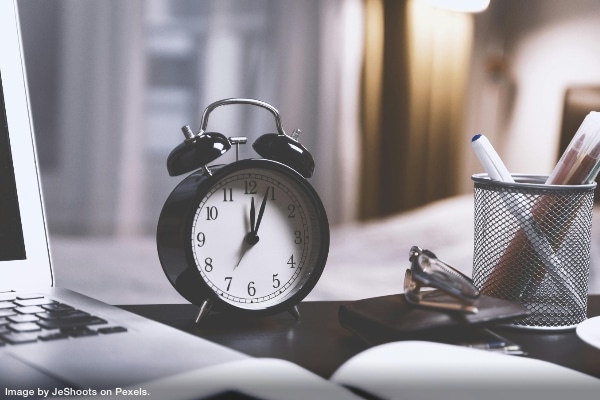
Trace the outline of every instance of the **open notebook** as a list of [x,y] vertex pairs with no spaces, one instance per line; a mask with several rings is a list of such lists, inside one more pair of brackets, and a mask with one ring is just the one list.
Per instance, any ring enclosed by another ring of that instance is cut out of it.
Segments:
[[122,387],[190,370],[249,357],[230,349],[137,316],[68,290],[53,287],[53,278],[30,115],[16,4],[15,0],[1,0],[0,5],[0,264],[0,385],[0,398],[11,393],[4,390],[75,387],[84,388]]
[[[600,391],[600,380],[576,371],[544,361],[445,344],[421,341],[401,341],[375,346],[356,355],[340,366],[328,381],[317,377],[306,370],[288,361],[275,359],[248,359],[188,372],[150,383],[145,388],[157,395],[174,400],[195,400],[211,393],[222,392],[225,388],[234,393],[244,393],[250,399],[286,399],[293,400],[316,399],[341,400],[376,399],[432,399],[455,400],[476,399],[495,400],[516,399],[539,400],[559,399],[580,400],[596,400]],[[219,377],[226,375],[238,377],[225,387]],[[272,384],[265,385],[263,376],[270,376]],[[100,395],[93,400],[102,400]]]

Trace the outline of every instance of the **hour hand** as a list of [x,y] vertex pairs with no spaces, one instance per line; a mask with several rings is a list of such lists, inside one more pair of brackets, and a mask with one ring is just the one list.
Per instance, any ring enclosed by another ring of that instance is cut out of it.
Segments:
[[[253,196],[251,200],[250,213],[250,232],[247,233],[243,244],[253,246],[260,240],[256,232],[258,228],[256,225],[257,221],[256,221],[254,197]],[[260,219],[260,211],[259,213],[259,221]],[[261,209],[262,211],[262,206]]]
[[254,197],[252,197],[250,211],[251,231],[245,236],[245,242],[252,246],[259,242],[258,230],[260,226],[261,221],[264,214],[266,204],[269,192],[268,187],[263,199],[257,217],[255,218],[255,213]]
[[251,228],[250,232],[254,232],[255,228],[255,211],[254,198],[253,196],[251,200],[250,213],[250,224]]

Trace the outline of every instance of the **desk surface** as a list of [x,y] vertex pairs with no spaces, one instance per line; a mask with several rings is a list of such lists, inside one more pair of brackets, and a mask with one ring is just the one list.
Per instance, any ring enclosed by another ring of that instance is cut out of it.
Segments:
[[[197,312],[197,307],[190,304],[164,305],[136,305],[120,306],[124,309],[207,339],[256,357],[271,357],[289,360],[325,378],[329,378],[338,367],[352,356],[368,348],[362,341],[340,326],[337,315],[339,306],[345,302],[339,301],[329,302],[306,302],[299,305],[301,319],[298,323],[288,314],[281,314],[273,317],[253,320],[237,320],[218,314],[210,315],[210,326],[196,327],[193,322]],[[600,378],[600,351],[579,339],[574,330],[569,331],[551,332],[521,330],[510,328],[496,328],[495,331],[520,344],[530,357],[548,361],[574,369]],[[600,315],[600,294],[589,297],[588,310],[588,317]]]

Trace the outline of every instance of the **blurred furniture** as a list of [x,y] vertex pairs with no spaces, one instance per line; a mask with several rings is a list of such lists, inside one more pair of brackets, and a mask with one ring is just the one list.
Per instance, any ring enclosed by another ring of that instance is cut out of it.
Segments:
[[[560,132],[559,145],[557,160],[562,155],[587,114],[593,111],[600,111],[600,86],[573,86],[566,90],[564,99],[562,123]],[[600,203],[600,186],[595,190],[595,202]]]

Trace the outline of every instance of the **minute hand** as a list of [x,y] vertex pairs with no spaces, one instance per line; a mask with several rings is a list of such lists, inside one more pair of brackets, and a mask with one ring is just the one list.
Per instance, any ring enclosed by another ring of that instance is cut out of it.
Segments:
[[253,232],[251,232],[255,235],[257,234],[264,212],[267,200],[269,193],[269,189],[268,187],[263,198],[256,221]]

